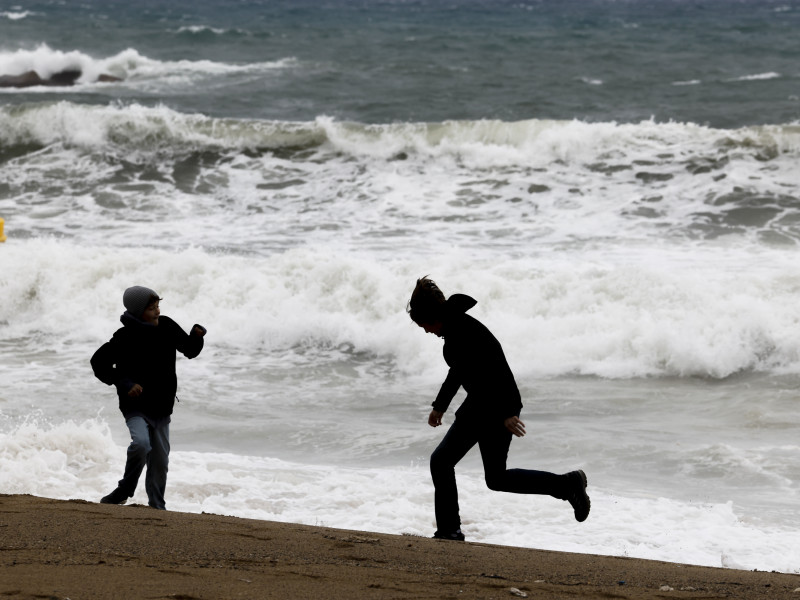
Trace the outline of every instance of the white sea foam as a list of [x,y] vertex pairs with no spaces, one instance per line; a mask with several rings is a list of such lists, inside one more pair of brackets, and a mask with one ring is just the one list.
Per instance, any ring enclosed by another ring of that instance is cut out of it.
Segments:
[[246,34],[248,31],[239,28],[231,29],[222,28],[205,25],[194,25],[192,26],[184,26],[177,29],[177,33],[186,33],[195,34],[212,33],[216,35],[222,35],[230,33],[241,34]]
[[32,50],[0,51],[0,73],[8,75],[16,75],[33,70],[42,78],[47,78],[62,71],[80,69],[84,74],[79,81],[88,81],[93,75],[95,80],[102,70],[102,63],[95,60],[80,51],[67,51],[53,50],[43,44]]
[[78,50],[66,51],[51,48],[45,43],[32,50],[0,51],[0,74],[16,75],[33,70],[44,79],[62,71],[79,69],[82,73],[77,83],[84,84],[95,82],[101,74],[109,74],[123,79],[126,85],[133,85],[145,89],[167,89],[181,82],[189,83],[198,78],[224,74],[261,72],[290,67],[297,62],[293,58],[240,65],[230,64],[208,60],[190,60],[164,61],[148,58],[132,47],[108,57],[95,57]]
[[[636,125],[540,121],[513,123],[490,121],[365,126],[321,117],[305,124],[211,118],[179,113],[165,107],[122,106],[92,107],[61,103],[0,109],[0,132],[10,145],[41,144],[47,149],[2,164],[0,174],[10,187],[8,207],[1,207],[8,224],[24,231],[80,232],[89,243],[114,244],[117,219],[125,218],[131,233],[141,239],[158,219],[168,245],[200,244],[249,253],[289,247],[302,241],[391,248],[398,236],[417,232],[428,240],[434,228],[442,246],[449,247],[469,239],[482,247],[523,252],[528,247],[555,247],[591,240],[633,243],[737,237],[759,245],[765,240],[793,245],[800,236],[796,226],[797,205],[791,201],[800,187],[795,166],[800,147],[798,128],[792,125],[721,131],[689,124],[644,122]],[[33,173],[50,184],[33,194],[25,185]],[[89,180],[94,186],[83,194],[73,194]],[[177,217],[192,221],[193,227],[179,227]],[[87,214],[97,226],[86,228]]]
[[312,124],[284,124],[243,120],[214,119],[198,114],[181,114],[164,106],[154,107],[114,104],[104,107],[59,102],[22,109],[10,107],[0,107],[0,131],[8,144],[19,143],[63,144],[85,148],[99,147],[107,151],[118,150],[126,154],[135,153],[137,148],[143,156],[152,156],[168,152],[180,155],[190,150],[239,149],[256,148],[260,146],[305,145],[317,142],[321,135]]
[[[327,140],[335,150],[373,159],[391,159],[404,152],[418,154],[425,160],[448,157],[464,161],[470,168],[510,166],[544,167],[556,160],[573,164],[610,159],[629,168],[632,161],[670,164],[664,157],[668,151],[672,160],[698,152],[716,152],[727,149],[745,154],[748,149],[794,153],[800,151],[800,128],[791,125],[751,127],[734,130],[718,130],[689,123],[658,123],[651,121],[629,124],[534,120],[518,122],[506,122],[493,120],[369,125],[340,122],[324,115],[311,122],[298,123],[210,118],[199,114],[184,114],[163,106],[147,107],[135,104],[112,104],[108,106],[81,105],[63,102],[22,107],[0,107],[0,132],[8,143],[62,143],[82,145],[119,146],[129,152],[137,147],[161,153],[168,149],[179,156],[189,145],[197,149],[227,149],[236,150],[315,145]],[[129,52],[135,64],[141,58],[136,51],[128,50],[118,55],[124,63]],[[165,142],[153,146],[148,140]],[[140,68],[148,69],[146,59]],[[69,55],[62,55],[65,65]]]
[[[76,336],[60,298],[73,297],[113,316],[119,291],[135,280],[147,280],[182,305],[199,306],[209,320],[221,323],[222,342],[240,347],[289,348],[307,343],[334,348],[344,344],[418,368],[420,341],[404,341],[402,307],[410,280],[432,271],[451,291],[464,290],[481,299],[478,315],[504,315],[492,327],[515,347],[523,349],[514,364],[523,373],[547,376],[575,374],[620,378],[658,375],[723,377],[746,371],[795,372],[799,351],[790,326],[799,320],[794,298],[799,289],[796,252],[791,245],[766,246],[759,235],[783,235],[786,244],[796,243],[797,189],[796,159],[800,146],[798,127],[763,127],[724,132],[694,125],[645,123],[630,125],[535,121],[512,124],[494,121],[366,126],[321,118],[313,123],[282,124],[259,121],[220,120],[135,105],[96,108],[63,103],[0,110],[0,131],[9,144],[43,143],[47,148],[3,164],[0,174],[12,191],[0,206],[10,239],[0,257],[0,275],[15,301],[0,308],[14,335],[26,336],[41,326]],[[316,160],[294,160],[269,151],[251,156],[244,149],[308,147]],[[218,152],[219,162],[191,165],[191,153]],[[181,182],[184,161],[190,162],[191,180]],[[74,239],[19,241],[49,235]],[[32,177],[48,184],[28,191]],[[398,239],[408,250],[398,255]],[[720,179],[730,192],[719,193]]]
[[6,18],[12,21],[16,21],[24,19],[36,13],[32,11],[22,11],[16,10],[14,11],[0,11],[0,18]]
[[766,72],[762,73],[744,75],[730,80],[728,81],[754,81],[776,79],[782,76],[780,73],[774,72]]
[[[548,497],[500,495],[485,488],[480,472],[459,469],[463,528],[472,541],[575,552],[582,552],[738,568],[798,572],[799,554],[794,530],[768,527],[739,519],[734,503],[712,504],[630,496],[608,491],[590,480],[593,508],[589,521],[577,525],[567,504]],[[427,469],[416,466],[405,468],[362,468],[320,467],[252,456],[174,450],[172,454],[167,499],[169,509],[197,513],[203,512],[367,531],[429,535],[433,528],[432,515],[433,494]],[[124,447],[113,443],[107,425],[99,419],[80,423],[68,422],[53,426],[31,422],[0,432],[0,488],[5,493],[31,494],[55,498],[96,500],[114,487],[123,467]],[[138,490],[131,502],[147,504],[143,490]]]
[[[638,260],[616,265],[600,259],[579,263],[569,255],[502,261],[471,261],[471,270],[461,271],[465,256],[458,251],[439,255],[435,274],[449,292],[466,291],[480,300],[475,316],[491,320],[492,328],[509,347],[515,369],[522,375],[549,376],[575,374],[620,378],[660,375],[722,378],[741,371],[797,372],[800,361],[800,342],[791,330],[800,320],[800,309],[795,301],[800,288],[796,258],[782,255],[744,256],[723,248],[717,253],[706,253],[709,269],[697,264],[687,271],[682,263],[689,255],[642,251]],[[329,249],[300,249],[262,258],[210,254],[195,248],[181,252],[141,249],[106,251],[55,241],[7,242],[0,257],[0,278],[6,299],[0,311],[8,337],[26,337],[38,332],[80,340],[101,339],[118,315],[120,290],[139,281],[158,290],[172,311],[190,309],[214,328],[216,343],[244,350],[253,346],[277,350],[308,344],[332,348],[348,345],[359,351],[396,358],[399,364],[412,371],[432,362],[435,350],[422,353],[423,341],[409,326],[404,310],[409,285],[432,267],[428,261],[386,261],[333,252]],[[75,316],[75,306],[92,308]]]

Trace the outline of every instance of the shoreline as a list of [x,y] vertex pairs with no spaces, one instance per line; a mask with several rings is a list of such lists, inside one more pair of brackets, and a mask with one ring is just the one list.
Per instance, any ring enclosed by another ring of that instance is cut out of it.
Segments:
[[142,505],[104,505],[81,500],[58,500],[26,495],[0,495],[0,597],[86,599],[178,598],[182,599],[269,598],[381,599],[386,598],[701,598],[800,598],[800,575],[696,566],[640,559],[559,552],[468,542],[451,542],[415,536],[364,532],[216,515],[158,511]]

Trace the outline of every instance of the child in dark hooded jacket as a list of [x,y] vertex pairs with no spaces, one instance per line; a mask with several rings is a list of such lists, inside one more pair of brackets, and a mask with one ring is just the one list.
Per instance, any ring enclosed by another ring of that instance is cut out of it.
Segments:
[[103,383],[116,386],[120,409],[128,426],[132,441],[128,448],[125,472],[116,489],[101,499],[101,503],[122,504],[134,494],[141,472],[147,467],[145,485],[150,507],[165,509],[164,495],[167,477],[169,453],[169,426],[177,392],[176,351],[190,359],[196,357],[203,348],[206,329],[196,323],[188,335],[173,319],[160,315],[159,296],[152,290],[141,285],[125,289],[122,300],[126,310],[120,319],[124,326],[116,331],[110,341],[102,345],[90,359],[95,376]]
[[463,540],[454,467],[474,445],[479,445],[487,486],[492,490],[523,494],[544,494],[570,502],[577,521],[584,521],[590,512],[590,499],[586,493],[587,479],[582,470],[559,475],[543,471],[507,468],[507,459],[512,436],[525,436],[525,426],[519,417],[522,407],[520,393],[499,341],[481,322],[465,313],[478,303],[468,295],[454,294],[447,299],[433,281],[426,277],[418,280],[407,309],[412,320],[426,331],[444,339],[443,352],[449,371],[433,403],[428,422],[433,428],[441,425],[443,415],[462,386],[468,394],[456,413],[456,419],[431,457],[430,466],[435,489],[436,539]]

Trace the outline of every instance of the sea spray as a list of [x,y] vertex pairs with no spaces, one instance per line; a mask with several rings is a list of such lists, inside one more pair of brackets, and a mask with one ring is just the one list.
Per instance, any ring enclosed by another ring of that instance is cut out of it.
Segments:
[[[750,371],[796,373],[800,360],[800,342],[792,332],[800,317],[795,299],[800,291],[800,279],[793,257],[769,252],[747,257],[722,248],[708,255],[709,265],[683,269],[686,253],[641,250],[637,259],[620,264],[538,256],[494,263],[489,259],[473,263],[481,268],[466,275],[458,270],[463,253],[442,254],[435,275],[447,293],[467,292],[480,301],[473,313],[489,324],[503,342],[514,370],[521,377],[576,374],[620,378],[652,376],[693,376],[719,378]],[[29,240],[7,244],[0,258],[0,277],[7,299],[0,308],[0,319],[8,337],[53,336],[55,343],[98,341],[109,335],[121,312],[121,290],[132,284],[147,284],[163,295],[162,311],[182,321],[198,320],[209,323],[214,341],[236,352],[285,352],[298,347],[325,349],[352,348],[354,352],[387,357],[404,373],[438,369],[436,345],[424,343],[404,312],[413,281],[430,267],[422,261],[378,260],[359,254],[332,254],[323,247],[291,250],[268,258],[247,257],[189,249],[179,252],[142,248],[106,252],[54,240]]]

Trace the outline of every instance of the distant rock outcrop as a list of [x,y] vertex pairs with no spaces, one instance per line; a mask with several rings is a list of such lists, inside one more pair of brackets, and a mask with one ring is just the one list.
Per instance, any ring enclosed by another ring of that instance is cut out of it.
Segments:
[[[28,71],[19,75],[0,75],[0,87],[4,87],[23,88],[37,86],[72,86],[82,74],[81,70],[77,69],[71,69],[56,73],[47,78],[41,78],[35,70]],[[96,81],[99,82],[114,82],[123,81],[120,78],[105,74],[101,74]]]

